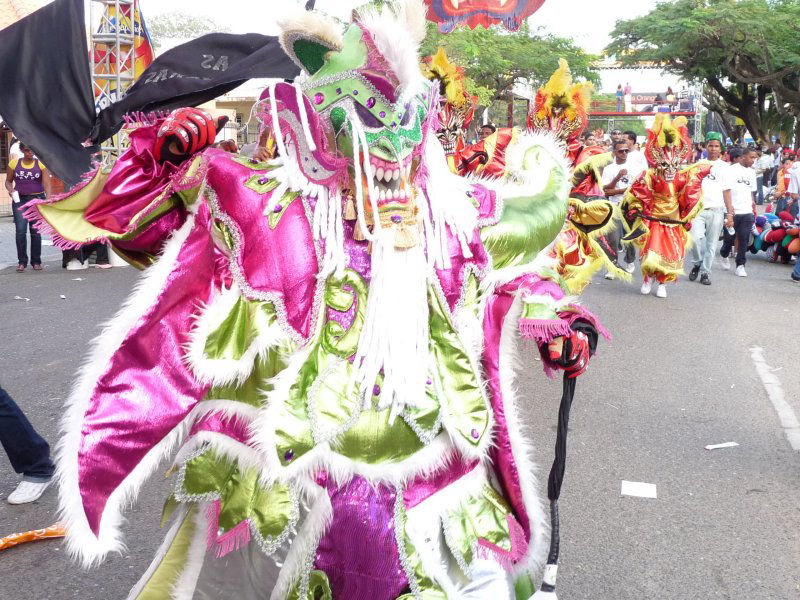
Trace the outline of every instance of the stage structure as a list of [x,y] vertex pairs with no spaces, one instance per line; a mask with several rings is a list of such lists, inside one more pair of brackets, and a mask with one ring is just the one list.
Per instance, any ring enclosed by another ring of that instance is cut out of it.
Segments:
[[[90,57],[95,105],[98,112],[122,97],[126,91],[130,87],[153,60],[153,51],[152,44],[143,19],[140,14],[137,0],[91,0],[90,5],[91,38],[90,43]],[[126,144],[126,134],[124,128],[120,133],[105,141],[102,146],[104,161],[111,156],[118,156]]]

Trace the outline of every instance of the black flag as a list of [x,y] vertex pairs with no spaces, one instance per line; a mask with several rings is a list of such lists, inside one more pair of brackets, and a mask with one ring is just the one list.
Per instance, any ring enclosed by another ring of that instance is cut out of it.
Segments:
[[294,79],[301,71],[282,50],[277,37],[251,33],[242,35],[213,33],[176,47],[158,57],[119,101],[100,112],[92,136],[93,143],[98,143],[110,137],[119,130],[124,121],[123,116],[128,113],[139,112],[166,111],[185,106],[196,106],[220,96],[253,78],[271,78]]
[[85,29],[83,0],[56,0],[0,32],[0,115],[18,138],[31,147],[53,173],[69,183],[75,183],[90,166],[90,154],[81,144],[91,133],[95,117]]

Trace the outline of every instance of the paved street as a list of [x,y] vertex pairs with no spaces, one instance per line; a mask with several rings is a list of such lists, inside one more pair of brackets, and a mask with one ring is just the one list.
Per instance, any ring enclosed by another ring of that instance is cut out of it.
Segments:
[[[17,258],[15,240],[15,227],[12,217],[0,217],[0,270],[12,265],[17,266]],[[54,260],[59,260],[61,257],[61,251],[53,247],[51,240],[47,236],[43,236],[42,257],[43,262]],[[28,238],[27,252],[30,256],[30,238]]]
[[[797,367],[800,286],[789,282],[789,267],[768,264],[759,257],[750,260],[747,280],[715,268],[712,288],[683,280],[670,288],[668,300],[640,296],[638,286],[596,279],[583,300],[616,336],[612,344],[603,343],[588,373],[580,380],[573,415],[566,477],[561,504],[563,543],[558,596],[564,600],[800,599],[800,452],[793,450],[776,411],[782,389],[788,407],[781,410],[785,419],[800,412],[800,371]],[[60,409],[89,341],[130,290],[138,274],[130,268],[65,272],[52,262],[42,273],[0,271],[0,379],[48,440],[56,439]],[[125,526],[129,551],[88,572],[70,562],[58,541],[24,546],[0,553],[1,596],[22,600],[121,599],[146,567],[161,537],[156,522],[170,483],[157,475],[146,485]],[[530,369],[519,381],[534,434],[543,480],[551,462],[560,383],[546,381],[532,353],[523,356]],[[0,532],[11,533],[49,525],[54,519],[55,493],[51,490],[36,504],[14,508],[0,501]],[[656,484],[657,500],[620,496],[621,480]],[[0,497],[11,491],[18,480],[5,459],[0,457]],[[761,371],[778,379],[769,396],[754,364],[754,355],[767,363]],[[704,445],[736,441],[739,446],[709,451]]]

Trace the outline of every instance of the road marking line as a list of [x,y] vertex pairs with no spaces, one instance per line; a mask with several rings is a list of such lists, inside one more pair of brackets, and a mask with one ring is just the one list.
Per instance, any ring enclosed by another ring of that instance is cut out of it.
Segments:
[[755,346],[750,348],[751,357],[767,394],[777,413],[786,437],[794,451],[800,451],[800,421],[791,406],[787,401],[780,381],[765,360],[763,348]]
[[705,450],[711,450],[727,448],[736,447],[740,445],[736,442],[724,442],[726,443],[714,444],[705,446]]
[[657,488],[656,484],[621,480],[621,495],[628,496],[657,499]]

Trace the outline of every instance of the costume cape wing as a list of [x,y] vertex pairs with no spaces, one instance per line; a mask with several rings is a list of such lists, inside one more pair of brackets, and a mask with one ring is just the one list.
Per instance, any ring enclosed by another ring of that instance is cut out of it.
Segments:
[[42,227],[55,232],[62,247],[98,238],[125,247],[126,254],[142,258],[141,267],[151,263],[127,302],[97,338],[70,397],[57,458],[62,513],[68,529],[67,541],[70,548],[87,565],[122,547],[119,529],[122,507],[134,497],[146,477],[185,435],[190,411],[204,395],[209,386],[199,381],[184,356],[194,321],[213,293],[216,255],[211,233],[210,209],[201,194],[203,182],[193,175],[204,157],[187,162],[181,170],[150,171],[138,181],[131,165],[146,166],[151,159],[145,139],[139,136],[110,172],[98,170],[74,192],[33,205],[27,215]]

